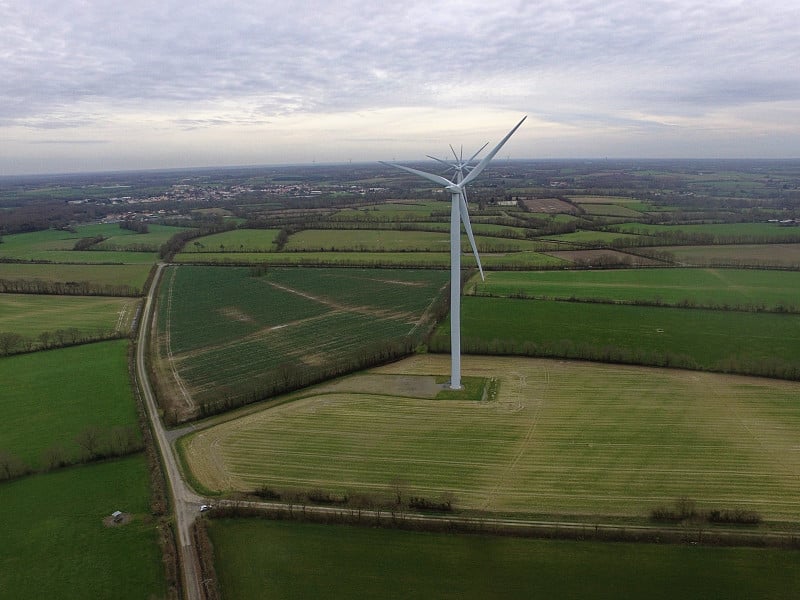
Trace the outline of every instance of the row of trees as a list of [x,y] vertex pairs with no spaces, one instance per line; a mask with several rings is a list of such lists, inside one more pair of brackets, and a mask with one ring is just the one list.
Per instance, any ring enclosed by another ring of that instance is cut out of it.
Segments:
[[137,426],[118,426],[104,427],[93,425],[87,427],[74,436],[71,444],[56,443],[44,449],[38,465],[30,465],[13,452],[0,449],[0,480],[12,479],[38,471],[49,471],[71,465],[127,455],[140,451],[144,446]]
[[[775,379],[800,380],[800,365],[777,357],[764,358],[745,356],[733,356],[720,360],[713,364],[701,364],[694,358],[686,354],[667,351],[651,350],[639,347],[625,347],[584,343],[578,343],[568,339],[542,342],[462,337],[462,352],[473,354],[562,358],[611,363],[674,368],[766,377]],[[450,351],[449,340],[442,336],[434,336],[429,342],[429,351],[445,353]]]
[[0,356],[71,346],[105,340],[122,338],[127,336],[126,332],[113,329],[98,330],[90,332],[80,330],[76,328],[68,328],[41,332],[35,337],[27,337],[15,332],[0,332]]
[[617,300],[605,298],[580,297],[576,296],[556,297],[538,294],[530,294],[522,290],[506,294],[494,293],[477,288],[468,295],[483,297],[501,297],[530,300],[568,302],[592,304],[605,304],[673,308],[703,309],[732,312],[795,314],[800,313],[800,306],[780,303],[770,306],[763,303],[756,304],[750,303],[738,304],[703,302],[690,298],[670,302],[657,298],[649,299]]
[[125,284],[104,284],[88,281],[57,281],[37,279],[0,279],[0,293],[36,294],[53,295],[98,296],[133,297],[141,295],[141,290]]

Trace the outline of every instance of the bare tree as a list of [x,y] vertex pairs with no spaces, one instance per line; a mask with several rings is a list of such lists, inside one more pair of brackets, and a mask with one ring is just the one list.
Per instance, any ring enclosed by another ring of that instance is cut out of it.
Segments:
[[85,450],[89,460],[93,460],[97,457],[101,439],[101,432],[98,426],[89,426],[83,430],[75,437],[75,441],[79,446]]

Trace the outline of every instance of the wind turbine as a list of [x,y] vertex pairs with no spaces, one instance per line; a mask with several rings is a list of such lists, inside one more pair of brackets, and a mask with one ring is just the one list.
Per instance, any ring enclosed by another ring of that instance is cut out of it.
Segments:
[[501,148],[523,123],[527,117],[523,117],[489,153],[475,166],[469,165],[486,146],[481,147],[469,160],[463,161],[463,148],[460,157],[451,145],[455,161],[451,162],[428,156],[446,165],[456,173],[452,181],[442,176],[393,163],[382,163],[408,172],[443,186],[451,195],[450,246],[451,268],[450,308],[451,314],[451,372],[450,389],[461,389],[460,316],[461,274],[461,257],[460,228],[463,223],[482,278],[484,277],[469,218],[466,200],[466,185],[475,179],[488,165]]

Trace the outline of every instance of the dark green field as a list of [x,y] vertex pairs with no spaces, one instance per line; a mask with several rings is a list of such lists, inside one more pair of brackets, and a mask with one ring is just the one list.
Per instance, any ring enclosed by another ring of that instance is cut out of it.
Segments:
[[63,456],[72,457],[81,451],[75,438],[88,427],[94,426],[104,431],[117,427],[137,428],[137,418],[128,371],[128,340],[112,341],[18,355],[0,359],[0,379],[3,383],[0,398],[0,412],[4,415],[0,422],[0,450],[11,452],[34,468],[43,466],[43,454],[50,449],[60,449]]
[[212,520],[209,525],[222,594],[229,600],[260,598],[282,599],[328,598],[477,599],[630,599],[735,600],[795,598],[800,581],[800,555],[797,551],[534,540],[473,535],[452,535],[248,519],[244,520]]
[[[165,597],[166,589],[156,528],[149,514],[148,473],[144,457],[140,454],[127,458],[60,470],[0,484],[0,597],[17,600],[66,599],[84,600],[105,598],[138,600]],[[121,527],[105,527],[102,520],[116,510],[133,514],[133,521]]]
[[[796,378],[800,376],[800,319],[798,315],[654,307],[477,297],[462,298],[462,349],[474,353],[502,353],[575,358],[665,366],[706,369],[727,372]],[[434,350],[448,349],[449,324],[445,323],[436,332],[430,345]]]
[[250,276],[248,268],[181,267],[170,269],[165,273],[160,292],[159,325],[160,352],[165,366],[165,380],[173,379],[188,388],[194,403],[223,396],[237,398],[286,378],[288,371],[310,373],[368,359],[380,347],[390,344],[415,344],[431,324],[423,319],[427,309],[439,297],[448,276],[446,271],[344,269],[273,269],[258,277]]

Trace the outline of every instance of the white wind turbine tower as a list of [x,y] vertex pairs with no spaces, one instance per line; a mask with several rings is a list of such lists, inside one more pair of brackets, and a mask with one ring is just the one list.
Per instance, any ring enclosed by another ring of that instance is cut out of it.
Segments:
[[463,223],[482,278],[484,277],[469,218],[466,200],[466,185],[478,177],[502,147],[521,125],[527,117],[523,117],[511,131],[475,166],[469,165],[486,146],[481,147],[468,161],[463,161],[463,152],[460,158],[451,145],[455,159],[453,163],[432,157],[455,171],[455,177],[452,181],[441,176],[393,163],[383,163],[406,171],[443,186],[451,195],[450,247],[451,263],[451,296],[450,300],[451,320],[451,372],[450,389],[461,389],[460,317],[461,273],[461,257],[460,228]]

